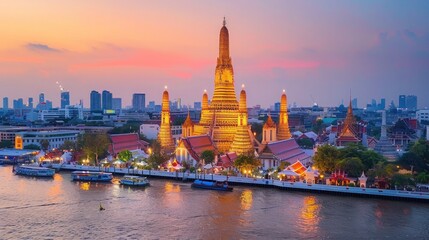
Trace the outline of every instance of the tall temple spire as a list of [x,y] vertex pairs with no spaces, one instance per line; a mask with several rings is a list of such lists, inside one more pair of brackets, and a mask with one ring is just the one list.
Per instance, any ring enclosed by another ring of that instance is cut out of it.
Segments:
[[162,150],[163,150],[168,154],[172,153],[174,150],[174,142],[171,133],[170,119],[169,98],[169,94],[166,86],[165,89],[163,93],[162,101],[161,122],[159,131],[158,136],[158,140],[161,146]]
[[290,139],[291,137],[291,135],[288,122],[287,103],[287,99],[286,94],[284,89],[281,97],[280,108],[279,118],[278,131],[277,139],[280,140]]
[[351,97],[349,103],[349,104],[345,121],[344,120],[344,125],[341,134],[343,136],[355,136],[353,128],[353,125],[355,121],[353,114],[353,111]]
[[246,92],[243,84],[240,94],[239,110],[237,126],[236,132],[234,137],[234,141],[232,142],[230,151],[239,154],[253,154],[253,147],[248,124],[247,102],[246,98]]
[[225,15],[223,21],[223,26],[226,26],[226,20]]
[[[237,121],[239,106],[235,90],[233,68],[229,50],[229,32],[226,26],[226,22],[225,21],[219,32],[219,54],[217,58],[217,62],[214,79],[214,92],[211,99],[210,104],[205,105],[205,97],[203,98],[201,118],[199,123],[194,126],[195,135],[206,134],[212,133],[213,137],[213,141],[220,152],[229,152],[237,127]],[[216,129],[213,129],[213,124],[215,118],[216,120]]]

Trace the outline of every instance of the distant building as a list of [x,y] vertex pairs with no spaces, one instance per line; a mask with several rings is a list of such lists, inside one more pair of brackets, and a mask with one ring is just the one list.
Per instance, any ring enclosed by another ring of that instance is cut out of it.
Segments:
[[101,94],[98,92],[93,90],[90,94],[90,108],[91,112],[96,111],[101,111]]
[[59,130],[57,131],[50,131],[28,132],[20,132],[15,135],[20,136],[21,136],[23,140],[23,143],[24,147],[32,144],[37,145],[41,148],[41,142],[42,140],[46,140],[50,143],[48,149],[50,150],[54,148],[57,148],[64,144],[65,141],[70,141],[75,142],[77,141],[77,137],[80,132],[79,131],[67,130]]
[[70,95],[68,91],[64,92],[61,92],[61,108],[64,109],[66,108],[66,106],[70,105]]
[[201,110],[202,104],[201,106],[201,102],[194,102],[194,110]]
[[70,105],[66,105],[64,109],[65,118],[68,119],[78,119],[83,120],[84,118],[83,109],[82,105],[74,105],[76,106]]
[[406,107],[408,110],[412,110],[413,111],[417,110],[417,96],[413,95],[408,95],[406,99]]
[[122,108],[122,99],[120,98],[112,98],[112,109],[118,112],[120,112],[120,111]]
[[21,98],[17,99],[16,98],[13,102],[13,108],[16,109],[20,109],[24,108],[23,99]]
[[45,98],[44,93],[40,93],[39,96],[39,104],[44,103],[45,102]]
[[406,96],[404,95],[399,95],[399,99],[398,108],[405,109],[406,107]]
[[429,110],[425,109],[427,110],[418,110],[416,113],[417,121],[418,119],[419,123],[422,123],[422,121],[427,121],[429,124]]
[[352,101],[352,107],[353,109],[357,109],[358,107],[358,102],[357,98],[354,98]]
[[133,94],[132,103],[132,107],[134,111],[144,111],[145,109],[145,94],[143,93],[135,93]]
[[9,108],[9,104],[8,97],[4,97],[3,100],[3,110],[8,110]]
[[28,99],[28,107],[29,109],[33,109],[33,99],[34,98],[30,97]]
[[274,102],[274,112],[279,112],[280,110],[280,102],[276,102],[275,104]]
[[149,101],[149,103],[147,109],[147,110],[151,112],[155,111],[155,105],[156,107],[155,102],[156,101]]
[[106,90],[105,89],[102,93],[102,110],[108,110],[112,109],[112,93]]

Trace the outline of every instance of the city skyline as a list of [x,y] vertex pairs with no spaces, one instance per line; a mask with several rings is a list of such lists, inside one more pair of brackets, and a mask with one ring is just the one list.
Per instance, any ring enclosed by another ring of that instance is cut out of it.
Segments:
[[[221,1],[209,4],[190,1],[185,3],[166,1],[151,3],[130,2],[126,5],[110,2],[104,4],[90,3],[47,2],[26,4],[9,1],[0,3],[0,28],[4,29],[5,37],[0,50],[0,97],[9,97],[9,105],[14,99],[34,97],[43,92],[56,106],[60,106],[60,91],[56,82],[60,82],[70,94],[70,104],[84,100],[85,106],[89,107],[90,90],[108,90],[116,97],[122,98],[125,106],[131,105],[132,94],[138,92],[146,93],[146,100],[160,102],[162,91],[167,84],[172,99],[181,98],[184,106],[200,102],[204,88],[212,94],[214,68],[217,54],[218,29],[225,15],[230,33],[231,55],[235,70],[236,93],[241,90],[238,86],[245,84],[249,95],[248,106],[260,104],[264,107],[272,106],[277,101],[282,89],[286,89],[290,105],[295,102],[300,106],[311,106],[315,101],[321,106],[336,106],[349,100],[351,88],[353,98],[358,98],[359,108],[374,99],[386,98],[386,105],[393,101],[398,105],[398,95],[417,95],[419,108],[429,107],[429,99],[424,97],[429,73],[429,27],[424,23],[428,15],[429,4],[423,1],[414,3],[381,1],[352,3],[336,2],[311,3],[274,1],[268,6],[259,2],[246,3],[246,11],[240,11],[245,3],[240,1],[233,2]],[[80,19],[74,19],[73,15],[79,15]]]

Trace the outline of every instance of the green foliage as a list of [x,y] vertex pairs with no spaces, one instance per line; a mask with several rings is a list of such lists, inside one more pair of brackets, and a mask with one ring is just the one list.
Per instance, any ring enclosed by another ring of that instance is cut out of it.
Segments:
[[252,170],[252,171],[256,168],[260,166],[260,161],[253,156],[252,155],[248,155],[240,154],[234,162],[234,166],[239,169]]
[[346,158],[337,163],[337,169],[339,169],[343,170],[347,173],[349,177],[359,177],[364,169],[364,165],[362,163],[361,159],[356,157],[349,157],[351,158]]
[[133,133],[138,133],[140,129],[140,123],[136,122],[128,122],[121,127],[116,127],[109,131],[110,134],[116,134]]
[[76,142],[71,141],[69,140],[65,140],[63,144],[58,148],[61,150],[71,150],[69,149],[75,150],[77,146]]
[[409,152],[406,153],[402,155],[400,159],[400,163],[411,168],[413,165],[413,169],[419,172],[429,170],[428,163],[429,165],[429,145],[425,139],[419,139],[419,140],[409,146]]
[[419,183],[424,184],[428,184],[429,182],[429,173],[425,171],[426,172],[420,172],[416,177],[416,182]]
[[301,147],[305,149],[312,149],[314,145],[313,140],[309,138],[302,138],[297,140],[297,144]]
[[0,148],[13,148],[13,142],[8,140],[4,140],[0,142]]
[[206,150],[202,152],[200,156],[200,159],[205,161],[203,162],[206,164],[212,164],[215,158],[215,155],[213,151],[211,150]]
[[49,140],[45,139],[43,139],[40,141],[41,149],[45,151],[49,149],[49,144],[50,146]]
[[41,149],[40,146],[39,146],[35,144],[30,144],[25,146],[24,145],[24,149],[35,150],[40,150]]
[[410,174],[402,174],[396,173],[391,177],[390,184],[399,188],[403,188],[408,186],[415,185],[414,180],[413,182],[412,175]]
[[327,172],[332,172],[336,170],[336,165],[339,161],[340,160],[339,156],[339,152],[336,147],[329,145],[323,145],[318,148],[316,153],[313,159],[315,167],[322,173]]
[[90,133],[85,133],[79,137],[78,144],[77,142],[78,149],[81,148],[83,152],[89,159],[93,159],[95,164],[98,165],[98,161],[99,157],[102,157],[106,155],[110,142],[109,138],[107,134],[102,134],[96,133],[98,134]]
[[147,160],[148,165],[155,169],[159,166],[165,163],[169,158],[169,156],[163,151],[162,151],[160,143],[157,141],[153,141],[152,145],[151,146],[152,152],[148,159]]
[[313,125],[312,130],[314,133],[319,134],[323,132],[323,129],[327,126],[324,126],[323,121],[322,119],[317,119]]
[[124,150],[120,152],[119,152],[117,156],[118,158],[119,159],[125,162],[128,162],[132,157],[132,153],[128,150]]

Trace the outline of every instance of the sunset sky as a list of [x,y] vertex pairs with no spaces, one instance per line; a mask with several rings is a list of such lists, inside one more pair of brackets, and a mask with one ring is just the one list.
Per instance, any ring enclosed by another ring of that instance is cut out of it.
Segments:
[[309,106],[315,101],[321,106],[339,105],[342,100],[348,101],[351,88],[353,98],[357,97],[359,107],[363,107],[374,98],[378,101],[383,97],[398,104],[398,94],[417,94],[419,107],[429,107],[429,1],[251,1],[247,0],[203,1],[140,1],[118,1],[102,0],[80,1],[52,0],[29,1],[23,0],[1,0],[0,5],[0,98],[9,97],[9,108],[14,98],[36,98],[41,91],[58,107],[60,98],[60,92],[57,81],[70,93],[72,105],[83,98],[85,107],[89,107],[89,95],[91,90],[110,90],[114,97],[122,97],[124,106],[130,105],[132,93],[139,92],[146,93],[146,102],[153,100],[160,104],[164,85],[168,86],[171,100],[181,98],[183,104],[192,105],[194,101],[201,101],[203,90],[207,89],[211,99],[214,85],[214,73],[218,51],[219,32],[225,15],[230,35],[230,50],[234,68],[236,92],[240,90],[241,83],[246,85],[249,107],[258,104],[267,107],[280,100],[281,90],[286,88],[289,104],[295,102],[299,106]]

